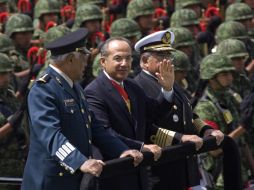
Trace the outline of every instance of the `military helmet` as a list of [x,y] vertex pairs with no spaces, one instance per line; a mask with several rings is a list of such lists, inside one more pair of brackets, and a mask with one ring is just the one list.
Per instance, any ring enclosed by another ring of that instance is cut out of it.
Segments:
[[253,12],[250,6],[245,3],[233,3],[226,9],[225,18],[226,21],[238,21],[248,19],[252,19],[254,16]]
[[2,53],[0,53],[0,73],[4,72],[8,72],[13,71],[13,62],[6,54]]
[[34,10],[35,16],[34,14],[35,19],[36,19],[40,18],[43,14],[54,13],[60,13],[60,4],[58,0],[39,0],[36,4]]
[[10,37],[11,37],[13,33],[20,32],[33,32],[34,30],[32,21],[30,17],[24,14],[15,14],[8,18],[8,19],[6,23],[5,30],[5,34],[6,34]]
[[175,10],[179,10],[180,9],[188,7],[186,6],[197,5],[201,5],[202,1],[201,3],[201,0],[175,0]]
[[216,31],[215,39],[216,37],[216,42],[219,43],[224,40],[229,38],[242,40],[243,39],[247,39],[248,37],[247,31],[243,24],[240,23],[235,21],[228,21],[221,24]]
[[190,46],[195,44],[195,40],[192,34],[187,28],[181,27],[173,27],[169,29],[174,33],[175,37],[175,39],[173,43],[173,47],[177,49],[177,48],[185,46]]
[[11,39],[5,34],[0,34],[0,52],[3,53],[8,53],[10,51],[15,49],[14,45],[13,44]]
[[200,75],[201,79],[207,80],[211,79],[217,74],[223,72],[232,71],[236,70],[235,69],[232,63],[232,62],[229,58],[224,55],[218,53],[214,53],[207,56],[202,60],[200,67]]
[[198,18],[196,14],[193,10],[189,9],[182,9],[175,11],[172,15],[170,19],[170,26],[173,27],[181,27],[192,25],[198,25],[199,23]]
[[141,34],[140,29],[137,23],[133,20],[129,18],[120,18],[113,22],[110,29],[110,36],[113,37],[125,37],[125,38],[137,36],[139,39],[141,36]]
[[77,9],[80,5],[81,6],[86,3],[96,4],[96,5],[105,3],[102,1],[104,0],[77,0]]
[[93,4],[85,4],[77,8],[77,10],[75,19],[74,24],[74,28],[79,28],[85,21],[94,20],[102,20],[103,16],[101,11],[99,7],[97,5]]
[[50,42],[54,41],[54,40],[67,34],[72,31],[67,27],[63,25],[59,25],[54,27],[53,27],[48,30],[45,35],[44,45],[46,45]]
[[154,8],[152,0],[131,0],[127,7],[127,18],[134,19],[135,19],[140,16],[150,15],[154,14],[155,8]]
[[245,45],[242,41],[235,39],[227,39],[219,43],[219,44],[216,52],[227,56],[227,57],[231,59],[232,58],[243,57],[247,57],[248,55],[248,53],[246,49]]
[[184,52],[177,50],[170,52],[173,57],[173,63],[175,72],[176,71],[186,71],[190,70],[190,62],[188,57]]

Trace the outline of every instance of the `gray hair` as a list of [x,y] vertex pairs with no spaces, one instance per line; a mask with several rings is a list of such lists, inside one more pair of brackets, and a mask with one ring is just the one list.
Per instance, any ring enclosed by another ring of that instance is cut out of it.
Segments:
[[[66,54],[56,55],[57,56],[50,55],[50,61],[51,59],[53,63],[58,63],[64,61],[66,58],[70,53],[64,53]],[[77,54],[78,56],[77,52],[70,52],[74,54],[77,59]]]

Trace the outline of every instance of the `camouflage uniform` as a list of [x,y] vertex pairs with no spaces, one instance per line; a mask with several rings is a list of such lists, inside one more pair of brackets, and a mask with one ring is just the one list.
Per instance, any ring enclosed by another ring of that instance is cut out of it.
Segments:
[[250,39],[248,35],[247,31],[244,25],[238,22],[234,21],[228,21],[221,24],[216,31],[216,35],[215,36],[217,44],[226,39],[237,39],[243,41],[247,50],[249,55],[249,59],[245,62],[248,63],[253,59],[254,59],[254,44]]
[[[9,18],[6,24],[5,33],[6,34],[7,34],[11,39],[14,33],[25,32],[33,32],[34,30],[31,18],[28,16],[24,14],[15,14],[10,17]],[[25,66],[25,68],[28,68],[29,66],[27,58],[27,50],[21,50],[16,48],[17,52],[19,53],[22,58],[22,60],[26,61]]]
[[[184,72],[188,73],[191,67],[191,65],[188,57],[184,52],[177,50],[176,51],[172,51],[171,54],[173,56],[173,60],[175,75],[177,75],[177,72]],[[184,90],[184,91],[188,98],[191,98],[190,94],[191,94],[187,89],[188,85],[188,81],[187,83],[186,79],[181,80],[183,81],[176,81]]]
[[[36,21],[39,25],[39,20],[42,20],[42,16],[45,14],[53,13],[58,14],[60,13],[60,5],[59,1],[55,0],[39,0],[36,4],[34,10],[34,15],[35,23]],[[35,28],[36,28],[34,32],[33,39],[39,39],[44,38],[45,32],[43,29],[38,26],[35,26]]]
[[[138,24],[133,20],[129,18],[120,18],[122,19],[118,19],[112,23],[110,30],[110,36],[113,37],[122,37],[126,38],[130,40],[133,47],[131,48],[133,48],[135,43],[141,38],[141,33]],[[132,77],[136,76],[141,70],[140,65],[140,56],[138,52],[134,51],[133,52],[132,56],[133,58],[132,65],[132,69],[130,75]]]
[[201,5],[201,0],[175,0],[175,10],[177,10],[185,8],[192,5]]
[[27,65],[26,64],[22,59],[19,53],[16,51],[12,41],[8,36],[4,34],[0,34],[0,53],[4,53],[8,55],[13,61],[14,62],[13,71],[15,72],[19,72],[24,70],[27,69]]
[[[24,131],[19,127],[17,131],[7,136],[0,139],[0,172],[1,176],[8,177],[22,177],[23,170],[24,166],[24,151],[22,147],[25,141]],[[0,127],[6,124],[12,116],[17,110],[19,103],[15,96],[14,92],[8,87],[0,87]],[[7,55],[0,53],[0,74],[4,72],[12,72],[12,62]],[[0,190],[13,190],[18,188],[13,186],[4,185],[0,185]]]
[[99,5],[104,3],[104,1],[102,0],[77,0],[77,8],[81,6],[86,3],[89,3]]
[[193,51],[192,55],[189,58],[190,62],[190,66],[189,71],[187,75],[186,80],[187,90],[192,93],[196,90],[199,78],[199,66],[201,58],[197,46],[196,42],[190,31],[188,29],[181,27],[173,27],[169,29],[175,34],[175,40],[173,46],[175,48],[181,50],[181,48],[186,47],[192,47]]
[[[208,86],[203,95],[203,96],[196,106],[194,111],[199,115],[199,117],[209,124],[219,128],[220,130],[226,134],[228,134],[234,130],[238,126],[239,116],[238,110],[240,102],[233,94],[232,90],[224,87],[219,90],[214,90],[208,83]],[[230,59],[223,55],[219,54],[211,54],[204,58],[201,64],[201,68],[200,75],[201,79],[205,80],[209,80],[215,77],[218,73],[231,71],[235,70]],[[222,171],[221,160],[221,156],[214,157],[207,155],[205,162],[205,169],[212,174],[215,178],[216,185],[216,189],[220,190],[224,189],[223,186],[223,180],[221,172]],[[248,174],[246,170],[246,163],[242,156],[242,176],[244,183],[248,178]],[[243,136],[238,139],[239,146],[243,148],[245,145],[245,139]]]
[[183,27],[191,25],[198,25],[199,23],[196,13],[193,10],[189,9],[182,9],[175,11],[172,15],[170,19],[170,27]]
[[134,19],[134,20],[136,19],[140,16],[142,16],[154,14],[154,10],[153,2],[150,0],[133,0],[128,4],[127,11],[127,18]]
[[[102,12],[98,6],[94,4],[90,4],[90,3],[88,4],[84,4],[77,8],[76,15],[74,23],[72,30],[74,31],[81,27],[86,21],[90,21],[97,20],[102,21],[103,17]],[[91,38],[93,34],[90,34],[90,36],[87,42],[87,45],[88,49],[93,48],[97,48],[97,47],[102,41],[102,39],[101,39],[97,36],[96,35],[94,39]],[[102,35],[104,35],[103,33]]]
[[[153,4],[152,0],[134,0],[130,1],[127,7],[127,18],[133,19],[133,20],[137,21],[139,17],[149,15],[153,15],[155,11],[155,8]],[[149,34],[152,31],[147,31],[143,32],[141,37],[143,37]]]
[[[249,5],[245,3],[233,3],[226,9],[225,18],[226,21],[237,21],[239,22],[249,20],[253,19],[254,15],[253,11]],[[252,28],[247,28],[248,33],[249,35],[254,37],[254,29]]]
[[[45,36],[44,45],[46,45],[51,42],[58,38],[63,36],[69,33],[70,32],[72,31],[67,27],[63,25],[58,25],[60,26],[56,26],[51,28],[46,32]],[[39,78],[49,65],[50,63],[50,59],[49,61],[50,55],[51,55],[49,51],[48,51],[46,55],[46,59],[44,65],[40,70],[40,71],[37,76],[37,78]]]
[[[243,42],[240,41],[235,39],[228,39],[223,41],[218,45],[217,50],[218,53],[225,55],[229,58],[231,59],[236,58],[240,58],[245,59],[248,57],[248,53]],[[236,92],[241,95],[241,98],[243,98],[250,92],[251,86],[251,82],[247,75],[245,71],[244,70],[241,72],[234,72],[233,75],[234,78],[233,83],[231,88]]]

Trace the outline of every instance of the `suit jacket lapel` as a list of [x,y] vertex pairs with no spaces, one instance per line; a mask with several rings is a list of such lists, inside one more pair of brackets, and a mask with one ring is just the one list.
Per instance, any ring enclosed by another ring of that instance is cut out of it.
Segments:
[[130,121],[132,122],[131,116],[128,110],[128,108],[123,98],[115,88],[112,84],[110,80],[106,77],[106,76],[102,71],[102,74],[98,76],[101,77],[102,84],[107,90],[109,94],[110,92],[110,96],[117,101],[124,113],[129,120]]

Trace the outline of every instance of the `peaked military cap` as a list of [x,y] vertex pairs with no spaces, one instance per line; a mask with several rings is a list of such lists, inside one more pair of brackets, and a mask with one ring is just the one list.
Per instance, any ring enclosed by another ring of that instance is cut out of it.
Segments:
[[46,49],[51,51],[51,55],[55,56],[64,54],[77,51],[79,52],[90,53],[86,48],[85,46],[86,40],[86,38],[88,34],[88,30],[84,28],[81,28],[77,30],[61,37],[51,42],[46,45]]
[[162,30],[164,31],[159,31],[151,34],[145,37],[138,41],[135,45],[135,50],[142,53],[144,52],[153,51],[163,51],[174,50],[174,48],[172,48],[172,44],[175,38],[174,33],[169,30]]

